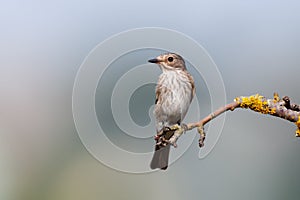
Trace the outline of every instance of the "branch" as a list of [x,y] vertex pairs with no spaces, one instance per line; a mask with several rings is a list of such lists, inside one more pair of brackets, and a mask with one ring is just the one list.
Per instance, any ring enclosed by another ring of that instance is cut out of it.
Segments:
[[[296,124],[297,128],[295,136],[300,138],[300,105],[290,103],[290,97],[284,96],[281,100],[276,92],[273,98],[274,99],[268,99],[258,94],[246,97],[242,96],[235,98],[233,102],[226,105],[218,109],[212,113],[201,120],[197,122],[187,124],[175,125],[166,129],[164,129],[155,136],[156,141],[158,145],[166,146],[167,144],[171,144],[176,148],[176,142],[181,135],[185,132],[192,129],[197,128],[199,135],[200,133],[199,146],[200,148],[204,146],[204,142],[206,135],[204,131],[204,125],[223,113],[229,110],[233,111],[237,108],[249,109],[259,113],[266,114],[281,118],[287,120]],[[170,129],[174,135],[166,137],[166,132],[170,133]]]

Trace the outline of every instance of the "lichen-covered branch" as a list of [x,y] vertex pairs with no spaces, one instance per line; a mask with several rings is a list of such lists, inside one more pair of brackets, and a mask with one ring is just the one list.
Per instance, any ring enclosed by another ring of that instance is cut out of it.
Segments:
[[290,104],[290,98],[286,96],[281,99],[279,97],[277,93],[275,93],[273,99],[266,99],[265,97],[258,95],[259,94],[253,96],[247,97],[239,97],[234,100],[239,103],[241,108],[248,108],[254,111],[259,112],[264,114],[268,114],[274,116],[287,120],[296,124],[297,128],[295,136],[300,138],[300,118],[299,105],[294,104]]
[[205,134],[204,129],[204,125],[216,117],[229,110],[233,111],[234,109],[239,108],[249,109],[259,113],[266,114],[281,118],[287,120],[296,124],[297,128],[295,136],[300,138],[300,105],[290,103],[290,98],[286,96],[280,99],[277,93],[275,93],[273,99],[268,99],[258,94],[246,97],[242,96],[235,98],[233,102],[222,107],[212,113],[201,120],[197,122],[193,123],[179,125],[175,125],[171,127],[168,127],[168,131],[172,130],[175,133],[170,137],[169,135],[170,140],[165,138],[165,133],[163,130],[156,135],[155,139],[159,144],[164,146],[170,143],[171,144],[176,147],[176,142],[179,137],[185,132],[192,129],[197,128],[199,135],[200,133],[199,146],[200,148],[204,146]]

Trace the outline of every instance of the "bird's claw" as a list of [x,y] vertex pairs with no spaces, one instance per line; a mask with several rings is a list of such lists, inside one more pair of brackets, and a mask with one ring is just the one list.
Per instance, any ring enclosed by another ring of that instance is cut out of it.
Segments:
[[173,136],[169,139],[169,143],[176,148],[177,146],[177,144],[176,143],[181,134],[182,133],[177,133],[175,132]]
[[170,144],[176,148],[177,147],[176,140],[177,142],[177,138],[171,137],[173,138],[170,138],[168,142],[170,143],[168,144]]
[[[157,135],[156,134],[154,138],[156,141],[156,145],[163,147],[167,146],[169,144],[175,147],[175,148],[177,147],[177,143],[176,143],[181,134],[188,130],[188,126],[187,125],[182,123],[181,125],[176,124],[170,127],[164,127]],[[175,131],[175,132],[170,139],[166,139],[165,136],[168,131]]]
[[169,142],[170,141],[166,139],[162,136],[156,135],[155,138],[157,147],[158,146],[164,147],[171,143]]

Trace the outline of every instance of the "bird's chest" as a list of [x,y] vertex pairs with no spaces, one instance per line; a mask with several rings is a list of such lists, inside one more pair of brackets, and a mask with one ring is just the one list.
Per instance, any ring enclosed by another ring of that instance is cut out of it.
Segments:
[[163,73],[160,77],[158,82],[157,91],[158,92],[160,97],[158,100],[161,106],[161,111],[169,115],[174,114],[181,114],[186,112],[190,103],[192,95],[192,91],[191,86],[188,79],[183,73],[178,72],[174,72],[170,71],[172,72]]

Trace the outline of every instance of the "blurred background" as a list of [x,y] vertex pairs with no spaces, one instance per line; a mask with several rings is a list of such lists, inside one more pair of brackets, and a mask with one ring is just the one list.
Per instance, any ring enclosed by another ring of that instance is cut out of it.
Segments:
[[[153,0],[148,2],[134,1],[12,1],[2,2],[0,9],[0,56],[0,199],[9,200],[62,199],[66,200],[85,199],[258,199],[299,199],[298,187],[300,180],[300,140],[294,137],[295,125],[283,120],[243,110],[239,110],[227,114],[224,128],[220,139],[211,154],[204,159],[198,159],[197,138],[183,156],[172,165],[167,171],[142,174],[129,174],[110,169],[92,157],[81,143],[75,128],[72,115],[72,89],[76,74],[83,60],[96,45],[112,35],[132,28],[149,27],[161,27],[177,30],[193,38],[206,49],[218,67],[225,83],[227,101],[231,102],[236,96],[260,93],[271,98],[275,90],[280,96],[288,95],[296,102],[300,103],[299,83],[300,63],[299,51],[300,43],[300,3],[296,1],[217,1],[186,1],[182,2]],[[209,112],[203,111],[202,117]]]

